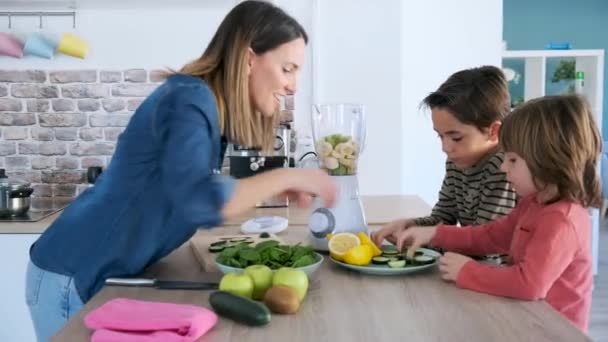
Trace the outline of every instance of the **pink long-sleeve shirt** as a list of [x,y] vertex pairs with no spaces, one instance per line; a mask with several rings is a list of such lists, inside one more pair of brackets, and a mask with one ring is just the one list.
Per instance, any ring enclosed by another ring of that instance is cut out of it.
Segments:
[[470,229],[443,225],[438,226],[436,234],[432,241],[432,245],[451,251],[468,255],[509,254],[509,265],[500,267],[469,261],[462,268],[457,277],[456,284],[460,287],[490,294],[526,300],[538,300],[543,299],[583,331],[587,330],[591,301],[592,279],[592,263],[590,250],[591,224],[588,211],[579,204],[568,201],[561,201],[547,205],[538,202],[534,196],[527,196],[506,216],[493,222]]

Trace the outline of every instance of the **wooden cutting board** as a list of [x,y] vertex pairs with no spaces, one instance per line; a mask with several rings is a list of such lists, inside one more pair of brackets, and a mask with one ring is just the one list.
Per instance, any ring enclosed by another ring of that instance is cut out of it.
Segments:
[[226,235],[220,235],[214,236],[206,234],[195,234],[190,240],[190,245],[193,250],[197,260],[201,265],[205,272],[217,272],[219,271],[215,264],[215,259],[219,253],[213,253],[209,251],[209,248],[212,243],[220,241],[224,239],[242,239],[248,236],[252,242],[253,240],[252,246],[260,242],[270,240],[276,240],[283,244],[283,240],[275,234],[269,234],[269,237],[260,239],[259,234],[248,234]]

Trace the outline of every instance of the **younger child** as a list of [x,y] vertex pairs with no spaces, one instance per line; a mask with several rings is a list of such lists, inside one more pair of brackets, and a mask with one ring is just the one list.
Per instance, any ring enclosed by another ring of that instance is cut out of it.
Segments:
[[[511,213],[497,221],[476,227],[458,228],[446,225],[429,228],[412,228],[402,232],[397,239],[398,249],[407,248],[410,255],[421,245],[429,244],[455,253],[446,253],[440,260],[439,268],[444,279],[456,282],[456,286],[490,294],[528,300],[543,299],[583,331],[587,331],[592,287],[592,264],[590,251],[591,223],[586,207],[598,207],[601,203],[600,187],[596,167],[601,148],[600,135],[587,103],[577,96],[555,96],[532,100],[517,109],[504,120],[500,136],[500,145],[506,153],[502,168],[522,199]],[[457,253],[472,255],[484,255],[492,253],[509,253],[510,259],[506,267],[483,264]]]
[[441,223],[448,224],[475,225],[489,222],[508,213],[516,205],[516,194],[512,189],[500,167],[504,156],[498,149],[498,135],[502,120],[510,109],[509,93],[506,80],[501,70],[491,65],[459,71],[449,77],[437,90],[426,97],[422,102],[432,110],[433,127],[441,140],[443,152],[447,154],[446,171],[438,201],[428,217],[408,218],[393,221],[371,235],[374,241],[379,246],[385,238],[394,243],[396,237],[401,231],[413,226],[433,226]]

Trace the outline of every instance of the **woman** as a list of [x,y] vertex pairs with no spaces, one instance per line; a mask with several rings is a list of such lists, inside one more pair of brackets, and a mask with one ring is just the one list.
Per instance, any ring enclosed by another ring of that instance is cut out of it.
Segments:
[[307,34],[298,23],[280,9],[266,2],[247,1],[238,5],[226,16],[202,56],[169,76],[138,108],[118,142],[111,162],[94,186],[78,197],[32,246],[26,281],[26,297],[38,339],[45,342],[100,289],[107,278],[135,276],[188,240],[199,227],[213,227],[266,199],[285,192],[295,196],[301,205],[310,205],[312,195],[319,195],[328,205],[332,205],[336,189],[329,176],[319,170],[289,169],[274,170],[239,181],[218,174],[226,141],[241,145],[271,148],[282,97],[295,93],[299,69],[303,63]]

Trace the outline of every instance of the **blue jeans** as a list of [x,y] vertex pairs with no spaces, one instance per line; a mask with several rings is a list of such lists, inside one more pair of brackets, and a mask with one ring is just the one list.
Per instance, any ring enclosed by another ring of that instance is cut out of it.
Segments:
[[38,342],[46,342],[62,328],[64,324],[82,308],[83,304],[81,299],[76,290],[72,277],[67,276],[43,270],[35,265],[30,261],[27,266],[26,281],[26,290],[25,294],[27,303],[33,323]]

